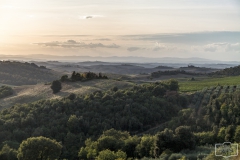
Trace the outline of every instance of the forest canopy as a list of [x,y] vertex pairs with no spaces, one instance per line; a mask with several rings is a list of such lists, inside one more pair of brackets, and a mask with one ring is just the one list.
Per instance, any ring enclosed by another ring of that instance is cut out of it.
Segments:
[[104,92],[99,91],[85,95],[78,95],[72,94],[67,97],[61,99],[43,100],[37,102],[26,104],[18,104],[6,109],[0,111],[0,150],[0,157],[7,154],[16,156],[20,145],[23,141],[31,137],[37,137],[41,136],[54,139],[63,146],[59,159],[91,159],[96,158],[103,159],[107,157],[114,158],[141,158],[146,157],[159,158],[168,157],[169,159],[192,158],[197,158],[200,154],[194,154],[186,155],[184,150],[192,151],[194,149],[200,152],[212,153],[210,147],[201,148],[204,144],[213,145],[217,142],[222,143],[226,141],[240,143],[240,122],[239,118],[240,112],[239,100],[240,90],[239,86],[217,86],[205,89],[190,95],[185,95],[178,93],[179,86],[177,80],[169,80],[167,81],[138,85],[125,89],[119,89],[116,87]]

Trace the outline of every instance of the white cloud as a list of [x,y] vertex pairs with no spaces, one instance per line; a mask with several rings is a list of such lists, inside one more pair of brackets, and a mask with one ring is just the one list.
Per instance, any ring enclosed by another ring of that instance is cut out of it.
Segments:
[[71,48],[119,48],[120,46],[113,43],[114,44],[110,44],[106,45],[101,43],[89,43],[89,44],[82,42],[78,42],[74,40],[69,40],[65,42],[54,41],[54,42],[38,43],[34,43],[34,44],[42,46],[50,47],[54,47]]
[[240,52],[240,43],[235,43],[233,44],[228,44],[226,48],[226,51],[231,51]]
[[209,44],[204,46],[204,50],[207,52],[213,52],[217,51],[217,46],[214,44]]
[[152,51],[157,51],[162,50],[167,48],[166,45],[163,44],[158,42],[155,42],[155,46],[153,47]]

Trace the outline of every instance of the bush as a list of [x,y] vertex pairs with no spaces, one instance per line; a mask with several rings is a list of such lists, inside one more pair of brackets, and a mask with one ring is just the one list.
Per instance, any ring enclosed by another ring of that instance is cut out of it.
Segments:
[[4,98],[13,94],[13,89],[11,87],[7,86],[1,86],[0,89],[0,98]]

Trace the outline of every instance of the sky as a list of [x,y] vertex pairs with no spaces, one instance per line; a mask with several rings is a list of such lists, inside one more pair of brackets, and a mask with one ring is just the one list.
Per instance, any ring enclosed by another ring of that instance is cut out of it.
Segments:
[[153,57],[178,57],[182,58],[193,57],[221,60],[240,60],[240,0],[133,0],[64,0],[0,0],[0,55],[23,55],[32,54],[71,55],[94,56],[130,56]]

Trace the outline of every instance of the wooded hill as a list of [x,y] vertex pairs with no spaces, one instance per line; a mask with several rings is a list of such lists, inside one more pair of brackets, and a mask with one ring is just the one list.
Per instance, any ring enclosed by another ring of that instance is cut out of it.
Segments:
[[211,76],[236,76],[240,75],[240,64],[239,66],[227,68],[216,72],[210,73],[208,74]]
[[29,63],[25,62],[25,63],[18,62],[4,61],[0,61],[0,83],[12,85],[25,85],[36,84],[42,82],[49,82],[54,80],[58,78],[57,74],[43,66],[40,66],[40,67],[33,63]]
[[[182,74],[195,76],[200,75],[204,75],[212,77],[227,76],[239,76],[240,74],[240,64],[239,66],[227,68],[219,71],[216,71],[208,73],[211,68],[206,68],[196,67],[191,65],[187,67],[181,67],[177,70],[175,70],[159,71],[151,73],[151,77],[156,78],[158,78],[165,75],[173,75]],[[187,69],[197,69],[200,71],[184,71]]]
[[80,147],[84,145],[84,141],[88,138],[96,139],[105,130],[113,128],[120,130],[128,131],[133,134],[139,132],[144,131],[150,128],[167,121],[172,117],[177,115],[178,111],[187,106],[187,99],[183,96],[177,94],[178,85],[177,81],[172,80],[166,82],[141,85],[137,85],[129,89],[119,90],[116,87],[106,92],[97,92],[83,96],[77,96],[73,94],[66,98],[59,100],[44,100],[37,102],[28,104],[18,105],[5,109],[0,112],[0,141],[2,145],[8,143],[13,147],[17,148],[24,139],[34,136],[44,136],[61,141],[65,148],[63,152],[62,158],[73,159],[77,157]]
[[[199,154],[189,155],[180,153],[185,149],[188,152],[193,149],[198,150],[199,146],[227,142],[240,142],[240,86],[214,86],[195,93],[191,95],[182,95],[178,94],[178,82],[174,80],[139,85],[126,89],[120,90],[116,87],[104,92],[99,91],[83,96],[79,96],[72,94],[62,99],[48,100],[44,100],[33,103],[18,105],[5,109],[0,112],[0,149],[6,144],[13,149],[17,149],[22,141],[30,137],[34,137],[43,136],[51,139],[55,139],[63,145],[63,147],[60,159],[88,159],[99,158],[107,156],[124,159],[129,158],[158,157],[168,159],[177,159],[186,158],[195,160],[199,158]],[[148,130],[154,128],[156,132],[148,132]],[[142,135],[142,133],[150,133],[153,135]],[[209,154],[211,150],[206,153]]]

